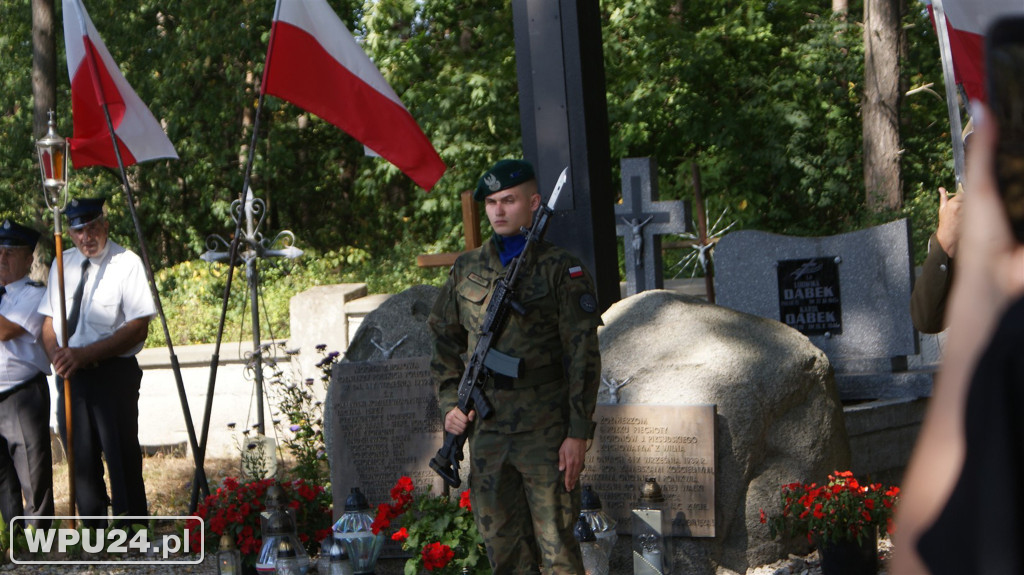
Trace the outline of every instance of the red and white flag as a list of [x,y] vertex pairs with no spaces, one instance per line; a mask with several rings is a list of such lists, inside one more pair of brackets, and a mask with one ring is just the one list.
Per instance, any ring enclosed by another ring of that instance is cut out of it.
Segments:
[[282,98],[322,118],[354,137],[365,146],[397,167],[423,189],[430,190],[444,173],[446,167],[429,140],[376,67],[325,0],[278,0],[276,8],[263,79],[262,92]]
[[[1024,0],[942,0],[942,7],[946,17],[956,83],[963,86],[970,99],[985,100],[984,40],[984,36],[988,28],[998,17],[1010,14],[1024,14]],[[934,25],[934,16],[932,0],[922,0],[926,5]]]
[[104,104],[108,109],[124,166],[159,158],[178,158],[176,151],[160,124],[124,78],[104,44],[80,0],[62,0],[62,9],[68,70],[71,83],[73,126],[74,135],[69,139],[71,160],[76,168],[95,165],[117,168],[118,164],[103,109]]

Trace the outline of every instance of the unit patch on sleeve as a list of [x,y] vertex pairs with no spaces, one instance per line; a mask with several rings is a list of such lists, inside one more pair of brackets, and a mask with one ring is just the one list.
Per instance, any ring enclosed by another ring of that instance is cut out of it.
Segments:
[[593,313],[597,308],[597,304],[596,300],[593,295],[589,293],[584,293],[586,294],[581,295],[579,300],[579,304],[582,310],[588,313]]

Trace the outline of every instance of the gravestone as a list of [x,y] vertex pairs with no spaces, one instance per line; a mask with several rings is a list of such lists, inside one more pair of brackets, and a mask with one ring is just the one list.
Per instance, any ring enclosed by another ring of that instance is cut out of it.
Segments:
[[826,237],[793,237],[757,231],[737,231],[724,236],[716,246],[716,282],[717,304],[737,310],[780,321],[803,333],[828,356],[836,371],[840,395],[845,400],[928,396],[931,388],[931,374],[907,371],[907,356],[919,353],[918,338],[908,313],[913,273],[908,220],[902,219],[890,223],[858,231]]
[[441,445],[443,434],[440,414],[429,367],[429,357],[336,364],[332,371],[331,386],[339,392],[332,395],[333,414],[337,421],[331,443],[329,457],[335,510],[341,510],[352,487],[359,487],[374,508],[381,503],[391,503],[390,490],[401,476],[409,476],[418,489],[432,486],[432,493],[440,493],[443,486],[440,477],[429,468],[429,462]]
[[661,487],[672,516],[674,536],[715,537],[715,407],[711,405],[598,405],[594,418],[597,425],[593,442],[586,459],[586,467],[580,479],[582,484],[590,484],[600,497],[605,511],[616,520],[618,533],[631,533],[630,511],[635,506],[645,479],[654,477]]
[[340,515],[351,487],[360,487],[372,506],[391,502],[389,490],[402,475],[410,476],[417,486],[433,485],[433,492],[438,493],[442,483],[426,464],[441,445],[441,419],[429,370],[430,338],[426,318],[439,290],[432,286],[415,286],[389,298],[363,319],[342,362],[334,365],[325,403],[324,420],[325,442],[330,464],[336,520]]
[[688,230],[690,219],[688,204],[683,201],[658,202],[657,172],[655,160],[649,158],[627,158],[621,160],[622,192],[622,204],[615,206],[616,234],[625,238],[626,295],[633,295],[651,289],[660,289],[664,288],[661,241],[661,235],[683,233]]

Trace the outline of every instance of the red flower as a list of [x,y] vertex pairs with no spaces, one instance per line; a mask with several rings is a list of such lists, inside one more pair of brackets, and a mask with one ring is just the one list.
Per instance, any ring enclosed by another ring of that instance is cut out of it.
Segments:
[[407,539],[409,535],[406,527],[402,527],[391,536],[391,540],[398,542],[403,542]]
[[422,555],[424,568],[428,571],[445,568],[454,557],[454,553],[449,546],[437,542],[433,542],[423,548]]
[[766,512],[762,509],[760,509],[760,523],[764,524],[767,523]]
[[407,494],[412,492],[415,489],[411,478],[402,475],[390,492],[392,499],[399,500]]
[[468,490],[463,491],[460,496],[459,507],[471,511],[470,489],[466,489]]

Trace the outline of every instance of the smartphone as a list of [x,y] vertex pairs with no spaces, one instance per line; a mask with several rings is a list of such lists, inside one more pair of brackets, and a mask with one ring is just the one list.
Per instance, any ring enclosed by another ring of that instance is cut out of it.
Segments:
[[985,60],[987,75],[987,99],[999,132],[996,155],[996,170],[998,186],[1014,233],[1018,242],[1024,243],[1024,15],[1000,18],[990,27],[985,40]]

